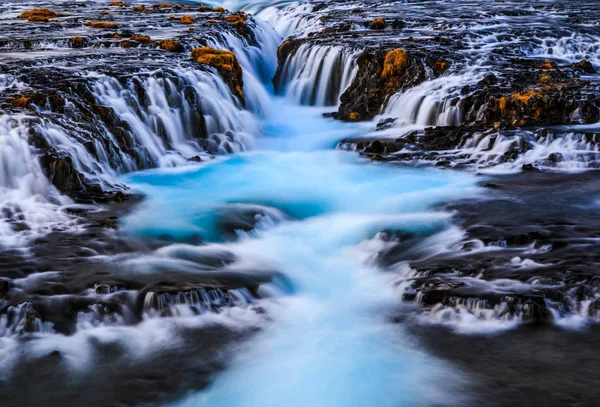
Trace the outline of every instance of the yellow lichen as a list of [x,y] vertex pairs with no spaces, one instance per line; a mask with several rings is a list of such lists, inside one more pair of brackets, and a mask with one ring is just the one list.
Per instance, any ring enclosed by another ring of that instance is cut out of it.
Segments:
[[433,69],[436,71],[441,72],[445,72],[448,68],[448,62],[444,60],[439,60],[441,61],[436,61],[433,65]]
[[72,42],[72,46],[75,48],[82,48],[84,44],[84,41],[82,37],[81,36],[77,36],[73,38]]
[[513,94],[511,95],[512,99],[519,101],[524,104],[527,105],[529,102],[531,98],[537,97],[541,96],[541,93],[532,89],[528,89],[523,92],[517,94]]
[[95,22],[91,21],[86,21],[84,25],[89,26],[93,28],[106,29],[114,29],[118,28],[118,24],[109,22],[99,21]]
[[352,121],[356,121],[360,120],[360,113],[356,112],[351,112],[348,117],[349,120]]
[[224,13],[226,11],[223,7],[216,7],[212,10],[215,12],[217,12]]
[[57,13],[50,9],[44,8],[34,9],[36,8],[23,12],[17,16],[17,18],[26,19],[32,22],[48,22],[49,19],[61,17],[67,14],[61,14]]
[[370,25],[370,28],[374,30],[380,30],[385,29],[386,25],[385,20],[382,18],[378,18],[374,20],[373,20]]
[[180,22],[182,24],[191,24],[195,22],[196,20],[197,19],[193,17],[188,15],[185,15],[181,17]]
[[21,97],[14,98],[10,100],[10,103],[15,106],[25,108],[23,107],[27,107],[29,104],[29,99],[24,96],[19,96]]
[[143,43],[148,43],[152,42],[152,40],[150,36],[137,34],[133,34],[131,37],[132,40],[137,41]]
[[388,52],[385,57],[384,62],[383,68],[381,73],[380,78],[385,81],[389,81],[395,78],[404,73],[404,72],[408,66],[408,55],[404,49],[399,48]]
[[507,105],[507,98],[505,97],[501,97],[498,101],[498,105],[501,113],[504,113],[506,109]]
[[549,60],[547,60],[538,67],[541,69],[543,69],[552,70],[556,68],[556,65]]
[[236,60],[235,54],[227,50],[218,50],[211,47],[202,47],[191,50],[191,56],[196,62],[212,66],[216,68],[228,71],[232,71]]
[[232,15],[225,17],[225,21],[232,23],[239,29],[243,27],[244,26],[248,16],[236,14],[232,14]]
[[168,39],[164,39],[159,41],[159,45],[161,48],[170,52],[182,52],[183,50],[183,46],[178,42],[174,40]]

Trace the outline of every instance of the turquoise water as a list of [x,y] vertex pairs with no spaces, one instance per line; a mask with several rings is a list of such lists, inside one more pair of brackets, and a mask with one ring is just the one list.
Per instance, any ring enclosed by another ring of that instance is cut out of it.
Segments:
[[[227,370],[218,376],[208,390],[189,396],[176,404],[183,406],[374,406],[453,404],[439,382],[445,367],[410,343],[399,325],[388,322],[389,312],[399,306],[399,295],[392,282],[402,274],[377,270],[372,259],[388,244],[377,234],[383,230],[400,230],[427,235],[431,253],[445,250],[450,219],[448,214],[430,211],[433,204],[472,192],[474,178],[468,174],[432,169],[406,168],[364,160],[355,154],[331,149],[339,139],[363,131],[356,125],[339,123],[322,117],[322,110],[295,106],[279,100],[277,113],[264,120],[265,135],[257,141],[257,151],[217,159],[186,170],[153,171],[131,175],[127,181],[147,195],[146,201],[126,220],[125,227],[130,233],[184,238],[196,234],[209,244],[225,248],[235,254],[240,265],[278,270],[288,276],[293,286],[293,294],[265,301],[265,307],[273,321],[239,351]],[[264,215],[254,231],[238,233],[237,237],[224,239],[218,228],[219,213],[236,205],[253,205],[264,209]]]

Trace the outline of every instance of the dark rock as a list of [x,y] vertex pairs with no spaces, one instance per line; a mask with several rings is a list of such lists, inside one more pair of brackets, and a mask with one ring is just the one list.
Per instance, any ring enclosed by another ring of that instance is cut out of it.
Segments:
[[594,74],[595,70],[593,66],[590,61],[584,60],[580,61],[572,64],[572,68],[580,72],[590,74]]

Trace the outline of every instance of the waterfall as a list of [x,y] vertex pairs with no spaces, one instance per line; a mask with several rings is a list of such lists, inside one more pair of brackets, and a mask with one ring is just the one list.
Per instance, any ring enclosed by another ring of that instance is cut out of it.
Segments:
[[461,90],[469,84],[474,84],[483,79],[483,73],[471,69],[463,73],[444,76],[426,81],[419,85],[402,92],[397,93],[391,96],[387,104],[383,109],[382,114],[384,116],[397,118],[396,127],[413,126],[422,128],[429,126],[453,126],[462,124],[464,113],[461,108]]
[[338,46],[330,46],[302,44],[293,55],[289,55],[281,69],[281,74],[276,85],[278,93],[287,95],[300,104],[322,106],[337,106],[341,95],[350,84],[358,69],[356,61],[361,51],[348,49]]
[[[56,210],[62,205],[70,203],[70,199],[61,195],[46,177],[36,156],[34,148],[28,143],[30,118],[23,115],[14,116],[0,115],[0,246],[7,246],[20,245],[26,237],[31,238],[51,229],[53,225],[59,222],[67,221],[70,217]],[[17,236],[16,231],[24,232]]]
[[146,76],[139,75],[126,79],[124,85],[116,78],[104,76],[94,84],[92,92],[100,104],[113,108],[118,117],[125,121],[131,130],[132,141],[146,163],[142,168],[172,166],[185,164],[186,160],[204,150],[210,153],[218,154],[244,150],[252,145],[252,137],[258,133],[258,126],[252,114],[241,110],[236,99],[232,95],[229,89],[216,72],[190,69],[176,69],[169,71],[153,72]]

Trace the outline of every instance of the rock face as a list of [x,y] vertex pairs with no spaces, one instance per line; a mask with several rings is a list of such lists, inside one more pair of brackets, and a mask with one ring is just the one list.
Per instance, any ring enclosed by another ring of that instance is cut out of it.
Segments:
[[350,86],[341,96],[341,104],[335,118],[343,120],[370,120],[379,112],[389,96],[403,89],[418,85],[426,79],[425,66],[418,60],[403,49],[399,48],[394,50],[384,51],[366,51],[358,59],[358,71],[355,78]]
[[[76,4],[55,4],[22,12],[16,4],[8,6],[5,11],[19,10],[18,21],[8,19],[4,22],[0,45],[6,55],[0,68],[3,92],[0,96],[0,111],[9,128],[24,127],[23,136],[34,150],[34,157],[39,157],[41,170],[59,191],[83,202],[109,200],[122,188],[114,176],[120,173],[156,167],[167,154],[184,164],[192,156],[220,154],[239,148],[243,138],[236,139],[240,127],[231,116],[244,105],[242,69],[234,53],[203,47],[210,38],[225,48],[229,47],[222,36],[225,32],[247,47],[258,47],[255,20],[248,15],[209,8],[160,4],[153,7],[116,2],[110,5],[106,3],[80,7]],[[233,109],[230,113],[212,112],[204,101],[207,96],[195,86],[200,76],[213,68],[235,97],[227,101]],[[147,114],[159,99],[167,106],[183,113],[177,117],[165,110],[162,114]],[[150,25],[165,27],[169,32],[169,38],[152,37],[146,29]],[[107,96],[112,90],[125,95],[124,104],[115,107]],[[61,50],[60,57],[36,53],[49,45]],[[148,146],[143,134],[151,134],[156,139]],[[97,72],[97,76],[82,77],[81,71]],[[192,48],[203,55],[189,59]],[[50,22],[46,24],[28,24],[25,20]],[[182,10],[182,15],[171,19],[174,10]],[[8,57],[7,50],[17,51]],[[134,125],[128,118],[137,117]],[[27,119],[19,119],[24,112]]]
[[[457,16],[434,1],[427,9],[411,8],[406,13],[391,5],[384,9],[356,8],[349,11],[340,3],[311,2],[312,9],[303,17],[312,24],[304,35],[288,39],[279,49],[278,57],[280,65],[294,60],[300,47],[327,47],[344,51],[356,66],[355,74],[340,98],[336,119],[348,121],[370,120],[377,115],[396,121],[384,128],[386,140],[399,140],[393,154],[370,155],[379,159],[416,159],[484,165],[513,163],[520,168],[525,152],[555,140],[572,151],[559,157],[551,151],[540,153],[541,158],[530,164],[535,168],[556,167],[580,163],[593,167],[600,166],[596,133],[550,126],[569,126],[595,123],[600,120],[597,75],[592,53],[585,52],[575,61],[552,57],[555,50],[543,44],[528,43],[527,38],[540,38],[551,32],[556,41],[577,31],[579,48],[591,50],[598,34],[585,25],[584,9],[598,15],[597,6],[585,1],[576,5],[542,6],[515,14],[506,4],[494,3],[489,13],[476,9],[462,8]],[[540,24],[525,27],[506,23],[501,38],[489,39],[497,33],[490,29],[476,30],[470,28],[484,20],[491,27],[497,23],[494,16],[512,16],[528,16]],[[574,25],[567,30],[553,30],[562,23],[552,16],[552,12],[564,13]],[[474,148],[479,141],[486,143],[489,137],[491,145],[478,147],[476,155],[465,152],[451,157],[457,150]],[[339,70],[329,69],[329,82],[339,81]],[[279,69],[273,83],[280,88],[284,87]],[[411,125],[419,129],[413,135],[402,127]],[[379,135],[373,134],[366,138],[362,146],[371,142]],[[447,149],[443,159],[435,149]],[[494,149],[494,142],[499,153],[495,156],[487,153]],[[296,58],[296,64],[308,63]],[[391,68],[386,70],[386,56]],[[320,74],[319,81],[326,82]]]
[[219,50],[209,47],[202,47],[191,50],[191,56],[195,62],[216,68],[230,88],[233,94],[235,94],[240,100],[243,105],[244,103],[243,82],[242,69],[234,53],[226,50]]

